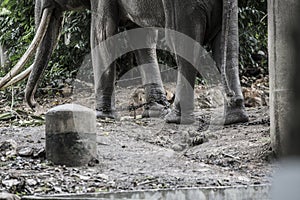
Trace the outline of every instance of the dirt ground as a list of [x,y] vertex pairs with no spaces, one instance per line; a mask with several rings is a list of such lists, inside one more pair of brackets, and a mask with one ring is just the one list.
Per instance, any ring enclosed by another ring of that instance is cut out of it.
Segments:
[[[54,166],[45,159],[44,145],[45,141],[45,125],[34,127],[19,127],[10,125],[0,128],[0,152],[1,156],[0,167],[0,177],[1,181],[0,190],[23,195],[65,193],[83,193],[109,191],[174,188],[208,186],[227,186],[265,184],[270,182],[272,174],[276,166],[270,143],[268,106],[261,106],[247,109],[251,122],[227,126],[209,126],[209,117],[212,112],[213,108],[200,109],[197,103],[196,110],[197,122],[189,126],[168,124],[160,119],[133,119],[132,113],[126,112],[121,115],[119,120],[113,121],[98,120],[97,127],[98,161],[88,166],[76,168],[68,168],[64,166]],[[133,88],[117,89],[118,105],[126,104],[130,100],[127,94],[132,94]],[[45,109],[56,104],[49,101]]]

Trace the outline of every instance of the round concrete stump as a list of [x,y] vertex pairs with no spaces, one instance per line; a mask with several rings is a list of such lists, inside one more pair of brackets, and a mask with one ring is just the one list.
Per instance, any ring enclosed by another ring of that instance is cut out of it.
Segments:
[[79,105],[73,104],[66,104],[50,109],[46,114],[46,155],[47,159],[55,164],[60,165],[64,165],[72,167],[75,166],[82,166],[88,164],[94,157],[95,159],[97,154],[96,141],[96,115],[94,111],[88,108]]

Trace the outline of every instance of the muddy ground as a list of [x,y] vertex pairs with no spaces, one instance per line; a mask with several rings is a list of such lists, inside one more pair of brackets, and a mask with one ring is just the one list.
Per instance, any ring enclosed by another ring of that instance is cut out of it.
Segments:
[[[0,167],[0,191],[6,191],[23,195],[65,193],[87,193],[92,192],[168,188],[174,188],[208,186],[226,186],[264,184],[270,182],[273,170],[276,166],[270,143],[268,106],[261,106],[247,109],[251,122],[227,126],[209,126],[212,108],[200,109],[200,106],[196,106],[197,123],[189,126],[166,124],[160,119],[148,119],[132,118],[133,114],[128,112],[122,113],[118,121],[98,120],[97,126],[98,161],[88,166],[76,168],[68,168],[64,166],[54,166],[45,159],[44,145],[45,141],[45,129],[44,125],[33,127],[18,127],[9,122],[4,123],[0,131],[0,152],[1,156]],[[118,105],[126,104],[130,99],[133,89],[129,88],[117,90]],[[47,100],[47,106],[44,106],[44,110],[57,104],[57,100]]]

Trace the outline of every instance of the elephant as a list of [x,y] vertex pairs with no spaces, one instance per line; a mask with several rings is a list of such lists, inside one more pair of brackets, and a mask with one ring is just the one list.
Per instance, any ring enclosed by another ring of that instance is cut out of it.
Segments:
[[[212,48],[213,57],[221,73],[222,82],[224,87],[225,97],[227,101],[225,104],[225,119],[221,120],[225,125],[241,122],[247,122],[249,119],[244,107],[244,99],[241,88],[239,76],[238,59],[238,0],[232,0],[192,1],[188,6],[184,1],[178,0],[168,1],[170,0],[162,0],[164,5],[165,11],[166,28],[171,29],[175,29],[179,32],[187,35],[196,40],[202,45],[208,45]],[[190,86],[194,86],[195,82],[196,70],[191,64],[182,58],[178,56],[179,69],[181,76],[178,81],[176,91],[178,97],[175,101],[175,109],[165,119],[170,122],[178,122],[181,114],[181,120],[193,121],[193,116],[192,112],[195,107],[186,100],[182,102],[183,96],[186,99],[193,99],[193,92],[186,90],[185,81],[182,77],[183,75]],[[179,42],[176,42],[178,46],[185,46]],[[175,43],[174,38],[171,38],[171,43]],[[179,109],[184,106],[184,113]],[[187,26],[186,21],[192,23]],[[189,13],[196,13],[194,16]],[[192,7],[197,4],[197,8]]]
[[[134,28],[141,27],[164,27],[173,29],[186,35],[198,42],[199,44],[210,46],[212,50],[214,58],[221,72],[224,71],[224,84],[227,85],[230,91],[229,100],[226,105],[225,114],[225,124],[230,124],[249,121],[244,105],[244,101],[241,89],[238,71],[238,65],[237,4],[237,0],[233,0],[230,19],[224,16],[227,1],[223,0],[132,0],[101,0],[97,1],[79,0],[36,0],[36,9],[37,27],[41,22],[44,15],[51,16],[48,28],[44,38],[36,56],[35,63],[26,86],[25,99],[30,107],[35,107],[34,95],[38,82],[43,71],[49,60],[53,48],[57,39],[63,11],[85,8],[90,9],[92,13],[91,36],[91,41],[93,66],[96,79],[95,78],[96,108],[98,117],[108,117],[115,118],[114,97],[115,67],[113,65],[104,69],[101,65],[101,60],[103,56],[99,47],[102,41],[106,40],[118,33],[118,26],[121,24],[131,24]],[[189,124],[195,121],[194,111],[193,92],[186,90],[186,83],[182,80],[186,79],[191,87],[194,88],[196,72],[194,67],[184,59],[177,56],[177,60],[179,68],[178,79],[176,87],[175,105],[171,112],[163,112],[166,122],[170,123],[185,124]],[[149,35],[146,41],[151,48],[140,50],[136,53],[139,63],[152,63],[153,68],[146,68],[142,74],[146,84],[150,80],[154,80],[154,86],[150,84],[148,97],[154,105],[155,109],[161,113],[162,108],[169,107],[166,103],[161,81],[157,66],[157,62],[155,48],[157,34],[155,31]],[[222,34],[224,28],[228,27],[227,34]],[[228,55],[222,56],[225,49]],[[227,21],[227,27],[223,24]],[[226,44],[221,48],[222,44]],[[150,98],[154,96],[154,100]]]
[[[63,12],[67,11],[87,9],[91,10],[91,2],[88,0],[77,0],[73,1],[61,0],[35,0],[35,7],[36,39],[35,38],[27,51],[16,66],[0,81],[0,88],[5,87],[21,80],[30,74],[25,91],[25,100],[31,108],[34,108],[37,104],[34,99],[34,95],[39,81],[43,72],[48,64],[53,50],[57,42],[62,26],[63,16]],[[147,66],[140,66],[139,69],[142,77],[142,81],[145,89],[145,98],[147,102],[147,106],[142,115],[144,117],[160,117],[165,115],[168,113],[170,104],[167,99],[161,78],[156,56],[155,42],[149,42],[153,48],[136,50],[135,53],[136,59],[139,65],[148,64]],[[113,73],[113,76],[103,76],[101,80],[95,80],[96,84],[96,114],[98,118],[115,118],[116,116],[114,102],[114,87],[116,68],[114,63],[104,74],[108,74]],[[37,48],[34,64],[32,66],[16,77],[16,75],[28,60],[32,53]],[[136,28],[136,25],[132,23],[126,23],[126,28],[129,29]],[[151,36],[151,39],[156,39],[156,37]],[[98,67],[93,67],[96,72]],[[92,36],[91,40],[94,41]]]

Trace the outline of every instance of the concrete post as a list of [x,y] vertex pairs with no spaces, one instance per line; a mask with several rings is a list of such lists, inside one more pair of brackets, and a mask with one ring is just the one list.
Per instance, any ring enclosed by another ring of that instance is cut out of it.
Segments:
[[300,20],[300,1],[297,5],[297,25],[296,23],[294,27],[292,27],[293,33],[291,40],[292,38],[292,43],[291,47],[294,51],[294,62],[295,60],[294,67],[292,73],[292,84],[291,86],[293,90],[293,94],[291,100],[292,109],[290,119],[288,139],[288,147],[287,152],[289,156],[297,156],[299,160],[300,154],[300,122],[299,124],[300,116],[300,66],[300,56],[299,52],[300,46],[300,28],[299,24]]
[[270,109],[271,131],[271,139],[273,148],[279,156],[286,153],[288,129],[287,123],[289,119],[287,115],[289,112],[290,104],[290,100],[289,98],[291,94],[290,86],[293,64],[294,66],[294,58],[291,37],[293,24],[296,21],[297,7],[299,0],[268,0],[268,15],[269,19],[268,23],[269,25],[268,29],[269,33],[269,62],[270,84]]
[[46,155],[47,159],[53,162],[54,164],[70,166],[82,166],[88,164],[94,157],[95,159],[97,154],[96,133],[96,115],[94,111],[88,108],[79,105],[73,104],[65,104],[67,105],[58,106],[49,110],[46,114]]

